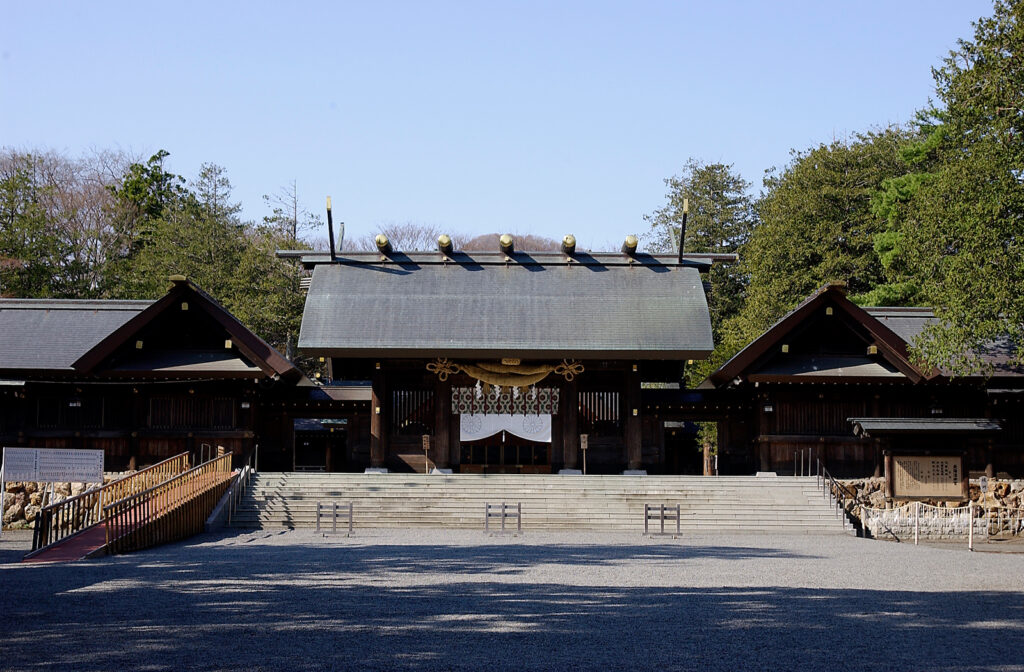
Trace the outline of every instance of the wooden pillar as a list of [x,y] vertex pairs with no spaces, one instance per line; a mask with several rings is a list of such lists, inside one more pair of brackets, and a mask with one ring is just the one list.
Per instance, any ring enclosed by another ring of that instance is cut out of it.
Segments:
[[642,430],[640,413],[641,408],[640,374],[634,364],[626,374],[625,415],[625,441],[627,453],[627,469],[632,470],[638,470],[643,469],[642,452]]
[[461,415],[451,414],[448,419],[449,425],[449,466],[461,464]]
[[760,466],[759,471],[767,472],[772,470],[771,467],[770,455],[771,449],[771,444],[767,442],[759,442],[759,452]]
[[559,412],[562,418],[562,446],[563,466],[567,469],[578,469],[579,457],[579,432],[578,417],[579,403],[577,382],[573,380],[562,385]]
[[883,474],[882,451],[879,439],[875,438],[872,442],[874,454],[874,467],[873,478],[880,478]]
[[884,455],[885,475],[886,479],[885,488],[885,495],[887,499],[891,501],[893,498],[893,482],[894,478],[893,473],[893,455],[887,451]]
[[372,376],[370,420],[370,467],[375,468],[381,468],[385,466],[387,451],[387,424],[385,420],[388,410],[386,403],[386,387],[383,373],[379,368],[374,371]]
[[985,451],[985,460],[986,464],[985,469],[985,476],[991,479],[995,477],[996,473],[994,462],[994,451],[992,438],[987,440]]
[[448,468],[450,463],[449,459],[450,453],[450,442],[449,435],[452,423],[451,394],[452,386],[450,381],[442,381],[438,379],[435,382],[435,401],[434,434],[432,443],[434,464],[438,468]]

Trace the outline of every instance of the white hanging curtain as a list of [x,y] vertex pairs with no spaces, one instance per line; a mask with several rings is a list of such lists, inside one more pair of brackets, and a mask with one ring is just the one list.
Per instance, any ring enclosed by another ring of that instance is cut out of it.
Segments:
[[546,414],[461,414],[460,419],[460,441],[475,441],[492,436],[504,430],[524,439],[540,443],[549,443],[551,439],[551,414]]

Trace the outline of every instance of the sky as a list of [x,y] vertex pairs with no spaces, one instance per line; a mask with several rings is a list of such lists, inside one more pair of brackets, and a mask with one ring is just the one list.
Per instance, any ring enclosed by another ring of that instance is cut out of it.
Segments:
[[791,152],[847,138],[854,133],[909,121],[935,92],[930,70],[972,30],[971,22],[992,13],[990,0],[699,2],[506,1],[448,2],[66,2],[0,0],[0,146],[22,150],[54,150],[73,157],[111,148],[144,159],[162,148],[170,153],[166,169],[193,179],[204,162],[224,166],[246,219],[258,220],[269,212],[262,198],[294,182],[303,207],[322,216],[326,196],[332,196],[334,220],[346,222],[346,237],[370,235],[389,223],[423,223],[457,235],[504,232],[556,237],[573,232],[583,248],[617,247],[626,234],[646,231],[644,217],[665,203],[665,178],[678,174],[688,158],[732,164],[758,194],[765,169],[786,166]]

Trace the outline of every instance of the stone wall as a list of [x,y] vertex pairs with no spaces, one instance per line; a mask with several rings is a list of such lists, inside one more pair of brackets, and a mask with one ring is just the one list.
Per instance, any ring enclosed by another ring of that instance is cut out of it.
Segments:
[[[44,503],[44,494],[50,487],[51,483],[17,482],[5,483],[5,491],[3,495],[2,519],[3,529],[18,529],[31,527]],[[82,483],[53,483],[53,496],[45,504],[52,504],[81,493],[92,486]],[[109,473],[104,475],[104,484],[126,475],[121,473]]]
[[[838,481],[855,494],[854,501],[846,509],[859,518],[861,507],[881,509],[887,507],[884,494],[885,478],[867,478]],[[1024,480],[1001,480],[989,479],[988,492],[985,506],[1001,506],[1009,508],[1024,508]],[[981,503],[982,498],[978,480],[972,479],[969,485],[969,499],[977,504]],[[925,503],[937,506],[956,507],[967,505],[966,500],[948,502],[941,500],[925,500]],[[894,502],[895,506],[907,503],[901,499]]]

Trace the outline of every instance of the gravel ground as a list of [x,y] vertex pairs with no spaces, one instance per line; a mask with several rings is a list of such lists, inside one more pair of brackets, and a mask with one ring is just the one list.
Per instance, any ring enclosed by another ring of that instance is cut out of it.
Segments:
[[126,556],[60,565],[18,565],[26,540],[5,534],[0,550],[0,622],[0,668],[7,670],[462,670],[823,670],[1024,670],[1024,553],[968,553],[963,546],[915,546],[836,536],[711,536],[651,539],[634,534],[528,534],[517,537],[458,531],[358,531],[353,539],[301,530],[200,536],[188,542]]

